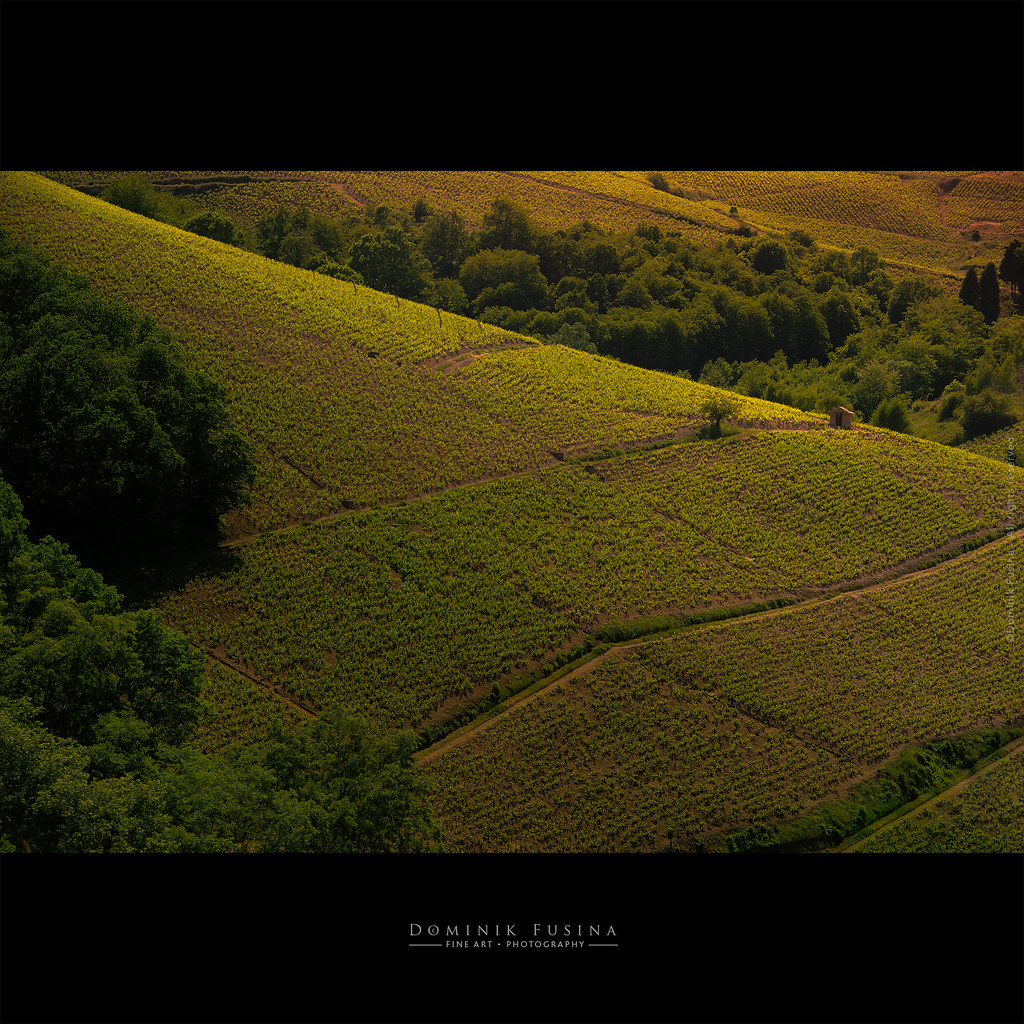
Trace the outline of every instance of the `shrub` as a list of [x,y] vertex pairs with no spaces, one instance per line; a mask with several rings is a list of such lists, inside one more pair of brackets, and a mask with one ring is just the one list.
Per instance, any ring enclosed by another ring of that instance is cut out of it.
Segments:
[[978,394],[965,396],[960,408],[960,421],[968,438],[989,434],[1010,426],[1017,422],[1018,416],[1010,410],[1007,396],[997,394],[987,389]]

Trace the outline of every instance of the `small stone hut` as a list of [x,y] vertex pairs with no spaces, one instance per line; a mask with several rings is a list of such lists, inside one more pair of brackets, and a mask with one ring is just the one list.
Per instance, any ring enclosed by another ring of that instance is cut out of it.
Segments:
[[852,421],[854,413],[850,410],[843,407],[835,407],[829,412],[830,422],[830,426],[839,429],[852,429]]

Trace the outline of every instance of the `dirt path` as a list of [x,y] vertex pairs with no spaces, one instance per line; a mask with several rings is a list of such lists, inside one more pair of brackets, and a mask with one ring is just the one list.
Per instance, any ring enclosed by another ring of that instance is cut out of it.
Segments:
[[946,217],[946,196],[954,190],[960,183],[960,179],[956,178],[942,180],[937,187],[938,209],[940,223],[944,228],[948,228]]
[[[919,569],[913,567],[957,548],[966,541],[992,533],[987,529],[951,541],[939,548],[883,572],[826,588],[784,607],[755,612],[734,618],[681,627],[685,629],[706,630],[740,618],[747,622],[781,615],[812,605],[852,597],[856,599],[890,585],[922,578],[969,558],[979,549],[975,549]],[[419,763],[429,763],[451,748],[468,743],[513,708],[519,708],[555,687],[592,671],[605,661],[626,649],[658,641],[662,634],[612,644],[605,652],[586,660],[568,672],[555,677],[545,686],[505,700],[505,711],[462,727],[416,756]],[[990,543],[1008,542],[1011,538],[1003,537]],[[799,737],[805,742],[813,742],[809,737]]]
[[190,641],[194,647],[201,651],[207,656],[252,682],[269,690],[282,700],[290,704],[309,718],[317,718],[317,712],[309,703],[294,697],[281,687],[264,679],[254,676],[240,665],[213,651],[194,642]]

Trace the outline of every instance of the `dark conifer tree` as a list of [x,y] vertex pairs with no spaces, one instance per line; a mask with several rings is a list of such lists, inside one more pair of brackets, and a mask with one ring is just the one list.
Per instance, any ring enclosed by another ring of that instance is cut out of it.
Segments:
[[974,308],[979,308],[979,283],[977,274],[974,268],[970,267],[965,275],[959,293],[959,298],[961,302]]
[[979,282],[979,296],[978,307],[985,319],[986,323],[991,324],[995,322],[999,315],[999,284],[995,264],[990,262],[986,265]]
[[1019,240],[1014,240],[1008,244],[1004,252],[998,271],[998,277],[1009,284],[1012,297],[1019,297],[1024,288],[1024,247]]

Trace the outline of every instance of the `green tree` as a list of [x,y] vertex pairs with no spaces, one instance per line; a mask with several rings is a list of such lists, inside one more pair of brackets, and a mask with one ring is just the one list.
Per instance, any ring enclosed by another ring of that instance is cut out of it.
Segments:
[[243,239],[234,222],[227,216],[215,211],[206,210],[199,213],[189,218],[184,225],[185,230],[229,244],[237,246],[241,246]]
[[788,254],[785,246],[776,239],[760,239],[750,248],[750,262],[754,269],[763,274],[770,275],[787,268]]
[[[115,543],[191,529],[214,530],[220,513],[244,501],[254,473],[247,444],[230,421],[223,388],[187,367],[183,349],[170,334],[116,298],[107,296],[35,253],[0,244],[0,305],[12,328],[0,364],[0,466],[25,505],[35,530],[53,533],[81,548],[105,536]],[[28,263],[41,270],[37,293],[22,289],[17,282]]]
[[420,250],[429,263],[436,277],[441,278],[451,278],[457,275],[460,267],[472,248],[472,241],[465,228],[462,218],[456,211],[447,214],[431,216],[426,222],[420,241]]
[[457,280],[450,278],[440,278],[430,283],[423,295],[423,300],[439,309],[462,315],[468,313],[469,303],[464,290]]
[[1010,408],[1008,396],[996,393],[988,388],[977,394],[965,396],[959,406],[959,417],[967,438],[987,435],[1017,423],[1017,416]]
[[620,271],[620,263],[618,251],[611,242],[603,240],[594,240],[589,242],[583,247],[581,272],[590,275],[600,275],[615,274]]
[[597,355],[597,347],[591,339],[585,326],[580,323],[563,323],[555,333],[548,336],[546,340],[552,344],[559,344],[575,349]]
[[289,229],[290,220],[287,212],[281,205],[273,213],[267,214],[258,221],[256,247],[260,254],[272,259],[278,259],[281,244]]
[[864,364],[857,375],[857,382],[853,389],[853,397],[858,409],[862,414],[865,420],[869,420],[880,403],[893,396],[896,392],[897,384],[894,373],[890,367],[877,358],[873,358]]
[[708,429],[709,437],[722,437],[721,420],[738,415],[741,403],[737,397],[725,391],[717,390],[709,394],[701,404],[699,410],[700,416],[711,421]]
[[1024,290],[1024,247],[1020,240],[1012,240],[1006,247],[1000,262],[998,273],[998,278],[1009,284],[1011,291],[1011,296],[1018,297]]
[[142,172],[133,172],[109,184],[100,194],[101,198],[107,202],[143,216],[154,218],[159,205],[155,189],[148,175]]
[[887,315],[890,322],[894,324],[900,324],[912,306],[916,303],[936,296],[940,294],[938,287],[922,279],[916,278],[906,278],[896,283],[893,287],[887,303]]
[[723,357],[719,357],[706,363],[701,372],[698,382],[717,388],[730,388],[735,384],[737,375],[735,365],[728,363]]
[[790,363],[814,359],[824,364],[828,359],[830,348],[830,337],[827,323],[823,315],[808,296],[802,295],[795,300],[795,315],[786,353]]
[[459,281],[477,314],[488,306],[508,306],[514,309],[546,309],[548,304],[548,284],[540,270],[538,257],[525,251],[501,249],[485,249],[469,257],[460,270]]
[[335,853],[422,852],[438,848],[438,833],[425,807],[425,784],[411,758],[418,745],[413,732],[382,730],[343,711],[325,713],[298,731],[280,735],[262,757],[262,763],[272,773],[275,791],[286,794],[303,807],[316,832],[301,836],[298,849]]
[[533,252],[537,237],[537,232],[525,207],[513,200],[500,197],[493,201],[488,211],[484,214],[479,241],[479,249],[503,249]]
[[981,312],[987,324],[991,325],[999,318],[1000,304],[999,287],[997,271],[994,263],[989,262],[984,269],[979,280],[978,308]]
[[884,400],[878,404],[873,414],[871,422],[877,426],[903,433],[910,433],[910,422],[906,403],[901,396],[897,395]]
[[427,285],[428,269],[425,261],[415,249],[406,234],[399,227],[391,226],[364,234],[353,246],[349,258],[350,266],[360,274],[369,287],[405,298],[417,299]]
[[836,287],[832,287],[818,306],[828,329],[829,343],[834,348],[841,347],[850,335],[860,331],[860,318],[848,294]]
[[967,271],[962,282],[959,292],[959,300],[965,304],[974,308],[979,308],[979,283],[977,274],[974,268],[970,267]]
[[628,279],[619,290],[614,303],[617,306],[644,310],[652,307],[654,301],[647,287],[642,280],[634,276]]

